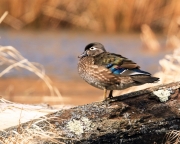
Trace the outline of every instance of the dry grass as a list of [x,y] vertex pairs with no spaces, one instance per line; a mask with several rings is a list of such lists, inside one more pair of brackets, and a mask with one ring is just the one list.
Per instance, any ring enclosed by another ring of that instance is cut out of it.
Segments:
[[144,46],[143,49],[144,47],[144,51],[147,51],[154,54],[160,51],[161,46],[160,45],[155,35],[149,26],[145,24],[144,23],[141,27],[141,29],[142,33],[141,33],[140,37]]
[[179,76],[180,70],[180,48],[178,48],[173,51],[173,54],[171,54],[165,55],[165,58],[159,61],[159,63],[161,67],[161,71],[156,73],[155,76],[160,77],[161,81],[161,83],[168,83],[178,81],[180,80],[180,74]]
[[87,1],[81,0],[77,1],[67,0],[60,0],[62,1],[54,0],[25,0],[27,1],[19,0],[1,0],[0,3],[1,8],[0,11],[1,16],[6,10],[10,13],[4,21],[4,23],[16,29],[20,29],[28,25],[36,27],[56,28],[73,27],[79,27],[85,29],[89,29],[95,31],[105,31],[110,32],[125,31],[140,30],[142,24],[147,24],[157,30],[166,32],[169,34],[175,33],[177,25],[176,27],[175,21],[178,21],[180,13],[179,7],[180,5],[180,1],[176,0],[167,1],[163,0],[155,1],[147,0],[143,1],[135,0],[117,0],[85,0]]
[[173,131],[168,132],[164,138],[163,141],[164,144],[179,144],[180,142],[180,131],[175,130],[171,130]]
[[47,86],[49,89],[52,96],[60,96],[61,98],[61,95],[59,91],[53,84],[49,77],[46,75],[42,65],[35,63],[30,62],[19,53],[14,47],[10,46],[0,46],[0,61],[1,61],[0,65],[8,65],[8,67],[2,71],[0,73],[0,77],[1,77],[7,73],[14,68],[23,68],[34,73],[35,74],[44,81]]
[[[47,143],[53,143],[62,144],[64,143],[57,140],[55,139],[59,138],[63,138],[61,137],[60,136],[60,131],[56,131],[52,124],[51,124],[48,122],[46,117],[41,117],[43,118],[40,118],[35,122],[32,121],[26,128],[21,127],[21,125],[20,124],[17,131],[13,130],[9,133],[2,131],[5,134],[3,135],[8,135],[8,138],[2,137],[0,139],[0,143],[5,144],[32,144]],[[42,120],[45,125],[44,127],[38,126],[39,123],[42,122]],[[50,119],[49,117],[48,119]]]
[[[0,77],[1,77],[7,73],[9,73],[12,69],[17,68],[15,69],[21,68],[25,69],[35,74],[40,78],[42,79],[49,89],[50,91],[50,95],[53,96],[57,96],[61,98],[61,95],[59,91],[53,84],[51,80],[45,73],[43,66],[41,64],[35,63],[30,62],[20,54],[21,53],[14,48],[15,47],[9,46],[0,46],[0,66],[7,66],[4,70],[0,72]],[[8,15],[8,14],[7,10],[0,18],[0,23],[4,20],[5,20]]]
[[[45,115],[59,110],[62,109],[71,108],[67,106],[62,106],[62,105],[57,108],[58,107],[51,107],[47,105],[29,105],[14,103],[6,100],[2,98],[0,98],[0,113],[1,113],[0,117],[1,121],[0,126],[0,143],[3,144],[37,144],[45,142],[61,144],[61,142],[56,140],[58,138],[63,138],[61,137],[60,136],[61,132],[56,130],[53,125],[48,122],[48,120],[53,119],[55,118],[53,117],[49,117],[48,119]],[[18,125],[17,131],[16,129],[7,132],[4,129],[14,126],[17,126]],[[27,122],[30,121],[28,125],[24,128],[21,124]],[[7,115],[12,117],[12,119],[8,118],[7,120]],[[42,128],[42,124],[42,121],[44,126]],[[32,120],[36,119],[36,121]],[[7,137],[4,136],[6,135]]]
[[[53,109],[50,107],[38,106],[28,105],[24,105],[11,102],[1,98],[0,101],[1,123],[3,123],[10,126],[8,127],[10,127],[18,124],[14,121],[18,120],[19,124],[19,126],[17,130],[13,130],[8,133],[2,130],[2,126],[1,129],[0,133],[8,136],[9,137],[5,137],[1,135],[0,139],[0,143],[5,144],[24,144],[22,143],[30,144],[41,143],[45,142],[60,143],[62,143],[54,139],[59,138],[59,134],[60,132],[55,131],[54,127],[48,122],[46,117],[41,117],[38,121],[34,122],[33,121],[25,128],[23,128],[20,124],[35,118],[57,110],[58,109]],[[0,77],[7,73],[14,68],[23,68],[32,72],[42,79],[49,89],[52,96],[59,96],[61,99],[61,95],[59,91],[53,84],[49,77],[45,74],[45,72],[43,68],[40,64],[30,62],[21,55],[16,49],[11,46],[0,46],[0,65],[7,65],[7,68],[0,72]],[[0,19],[0,23],[2,22],[7,15],[7,11],[6,13],[4,13]],[[43,121],[45,123],[45,127],[41,128],[43,127],[38,126],[38,123]],[[9,119],[10,114],[13,119]],[[8,120],[13,120],[9,123]],[[18,116],[19,111],[20,115]],[[7,119],[7,115],[8,113],[8,117]],[[18,119],[16,118],[19,117]]]
[[1,23],[4,19],[5,19],[8,14],[8,12],[6,10],[0,18],[0,25]]

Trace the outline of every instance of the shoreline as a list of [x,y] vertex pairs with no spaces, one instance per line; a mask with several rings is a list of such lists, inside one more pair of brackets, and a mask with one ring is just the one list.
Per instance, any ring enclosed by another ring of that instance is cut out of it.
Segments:
[[53,78],[51,79],[53,83],[53,86],[57,87],[62,96],[62,99],[57,96],[51,96],[48,88],[44,82],[40,79],[38,78],[32,78],[28,77],[24,78],[21,78],[17,77],[19,78],[1,78],[0,83],[0,93],[1,97],[14,102],[30,104],[45,103],[52,105],[50,104],[55,104],[76,105],[80,105],[97,101],[99,101],[102,99],[102,95],[103,91],[93,87],[89,85],[85,82],[81,80],[64,81]]

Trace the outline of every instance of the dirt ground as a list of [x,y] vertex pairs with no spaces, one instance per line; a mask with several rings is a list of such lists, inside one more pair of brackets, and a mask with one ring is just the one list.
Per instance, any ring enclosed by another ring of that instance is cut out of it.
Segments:
[[4,78],[0,80],[0,96],[8,100],[15,102],[33,104],[41,103],[54,104],[59,105],[57,104],[74,105],[80,105],[93,102],[102,100],[103,91],[95,88],[91,86],[82,80],[64,81],[59,80],[55,78],[52,78],[53,84],[57,87],[60,92],[62,96],[62,98],[60,98],[56,96],[50,96],[50,92],[48,88],[44,82],[42,80],[34,78]]

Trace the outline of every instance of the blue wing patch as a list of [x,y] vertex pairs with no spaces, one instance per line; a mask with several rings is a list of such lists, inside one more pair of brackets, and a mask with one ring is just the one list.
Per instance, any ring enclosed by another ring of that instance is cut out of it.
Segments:
[[105,68],[107,68],[114,74],[118,75],[127,76],[132,75],[130,76],[135,75],[151,75],[151,74],[145,71],[143,71],[137,68],[133,69],[128,69],[119,67],[115,65],[115,67],[113,64],[109,64],[105,66],[107,67]]
[[125,71],[126,69],[125,68],[121,68],[113,65],[114,64],[109,64],[105,66],[107,67],[105,68],[108,68],[113,74],[117,74],[118,75]]
[[113,74],[117,74],[118,75],[124,72],[125,71],[127,70],[125,68],[121,68],[111,67],[110,70],[111,70]]

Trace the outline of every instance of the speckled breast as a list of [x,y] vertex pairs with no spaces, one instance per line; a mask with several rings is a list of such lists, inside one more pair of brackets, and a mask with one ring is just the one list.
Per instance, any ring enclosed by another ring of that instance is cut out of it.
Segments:
[[85,80],[85,81],[91,85],[96,87],[100,89],[104,89],[105,87],[105,83],[100,82],[98,74],[98,66],[96,65],[94,65],[94,59],[91,57],[85,57],[81,58],[78,64],[78,71],[81,78]]

